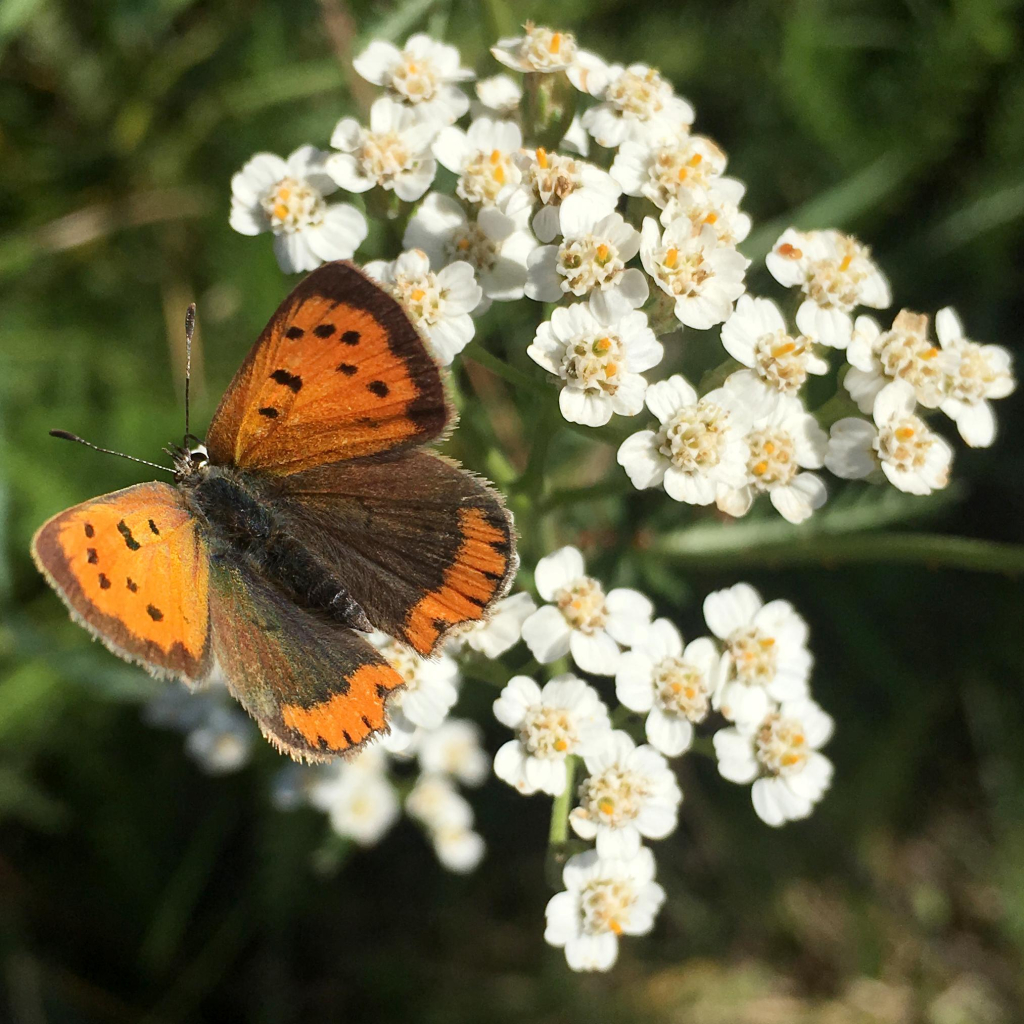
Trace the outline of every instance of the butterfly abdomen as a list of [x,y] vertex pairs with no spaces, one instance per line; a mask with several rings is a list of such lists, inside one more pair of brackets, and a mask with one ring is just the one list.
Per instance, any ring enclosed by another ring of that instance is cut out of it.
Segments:
[[230,559],[243,559],[262,577],[279,588],[298,605],[322,613],[337,623],[367,632],[373,628],[361,606],[351,597],[343,582],[304,545],[301,539],[290,532],[272,510],[270,496],[262,493],[256,483],[233,471],[211,467],[208,473],[186,489],[196,510],[207,524],[214,556]]

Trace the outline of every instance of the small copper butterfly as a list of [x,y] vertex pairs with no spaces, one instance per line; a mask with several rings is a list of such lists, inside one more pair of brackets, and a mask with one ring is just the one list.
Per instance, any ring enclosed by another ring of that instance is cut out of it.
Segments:
[[328,263],[306,277],[281,304],[231,382],[213,418],[205,444],[173,448],[175,484],[145,482],[76,506],[53,517],[36,533],[31,546],[36,563],[76,619],[116,654],[157,674],[200,685],[219,666],[230,689],[275,747],[297,759],[321,761],[358,746],[387,728],[386,702],[404,680],[362,634],[376,628],[428,656],[458,627],[481,619],[510,586],[517,564],[511,518],[498,494],[485,482],[429,448],[453,425],[442,371],[396,300],[349,263]]

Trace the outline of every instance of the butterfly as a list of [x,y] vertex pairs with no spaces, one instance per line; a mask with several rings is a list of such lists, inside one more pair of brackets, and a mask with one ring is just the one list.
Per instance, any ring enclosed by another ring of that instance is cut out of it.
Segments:
[[489,484],[429,448],[452,428],[453,415],[441,370],[397,301],[351,264],[334,261],[305,277],[278,308],[234,377],[213,417],[205,444],[186,445],[173,447],[175,483],[145,482],[72,507],[45,522],[32,541],[33,559],[76,619],[118,656],[195,687],[221,671],[229,689],[275,747],[298,760],[321,761],[358,747],[387,729],[387,704],[406,682],[364,634],[378,629],[428,657],[455,631],[486,616],[491,604],[507,592],[517,567],[512,517]]

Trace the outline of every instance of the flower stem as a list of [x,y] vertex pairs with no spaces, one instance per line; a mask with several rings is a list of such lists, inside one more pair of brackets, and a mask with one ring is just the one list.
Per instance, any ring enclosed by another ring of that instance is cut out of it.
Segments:
[[557,847],[565,844],[568,839],[568,817],[572,801],[577,758],[572,754],[566,757],[566,783],[564,791],[553,800],[549,832],[549,847]]

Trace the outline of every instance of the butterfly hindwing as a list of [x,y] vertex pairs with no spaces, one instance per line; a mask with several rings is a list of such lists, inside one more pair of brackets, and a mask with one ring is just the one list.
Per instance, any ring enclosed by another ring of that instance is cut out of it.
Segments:
[[214,417],[206,442],[213,463],[286,475],[327,463],[416,447],[442,435],[451,417],[439,369],[397,301],[349,263],[336,262],[323,265],[304,279],[280,305],[232,381]]
[[372,645],[355,632],[300,607],[240,560],[224,558],[213,561],[210,606],[213,649],[229,689],[257,722],[262,732],[276,747],[298,760],[322,761],[356,747],[387,729],[385,707],[389,697],[404,681]]
[[413,452],[389,459],[339,463],[302,472],[283,480],[275,505],[278,512],[318,559],[333,567],[375,627],[405,642],[421,654],[430,654],[456,627],[483,619],[490,604],[508,590],[517,565],[511,519],[497,494],[472,474],[430,452]]
[[75,506],[50,519],[36,534],[31,547],[37,565],[77,619],[119,656],[142,663],[157,674],[175,675],[195,683],[209,674],[208,625],[208,550],[176,487],[155,482],[133,486]]

